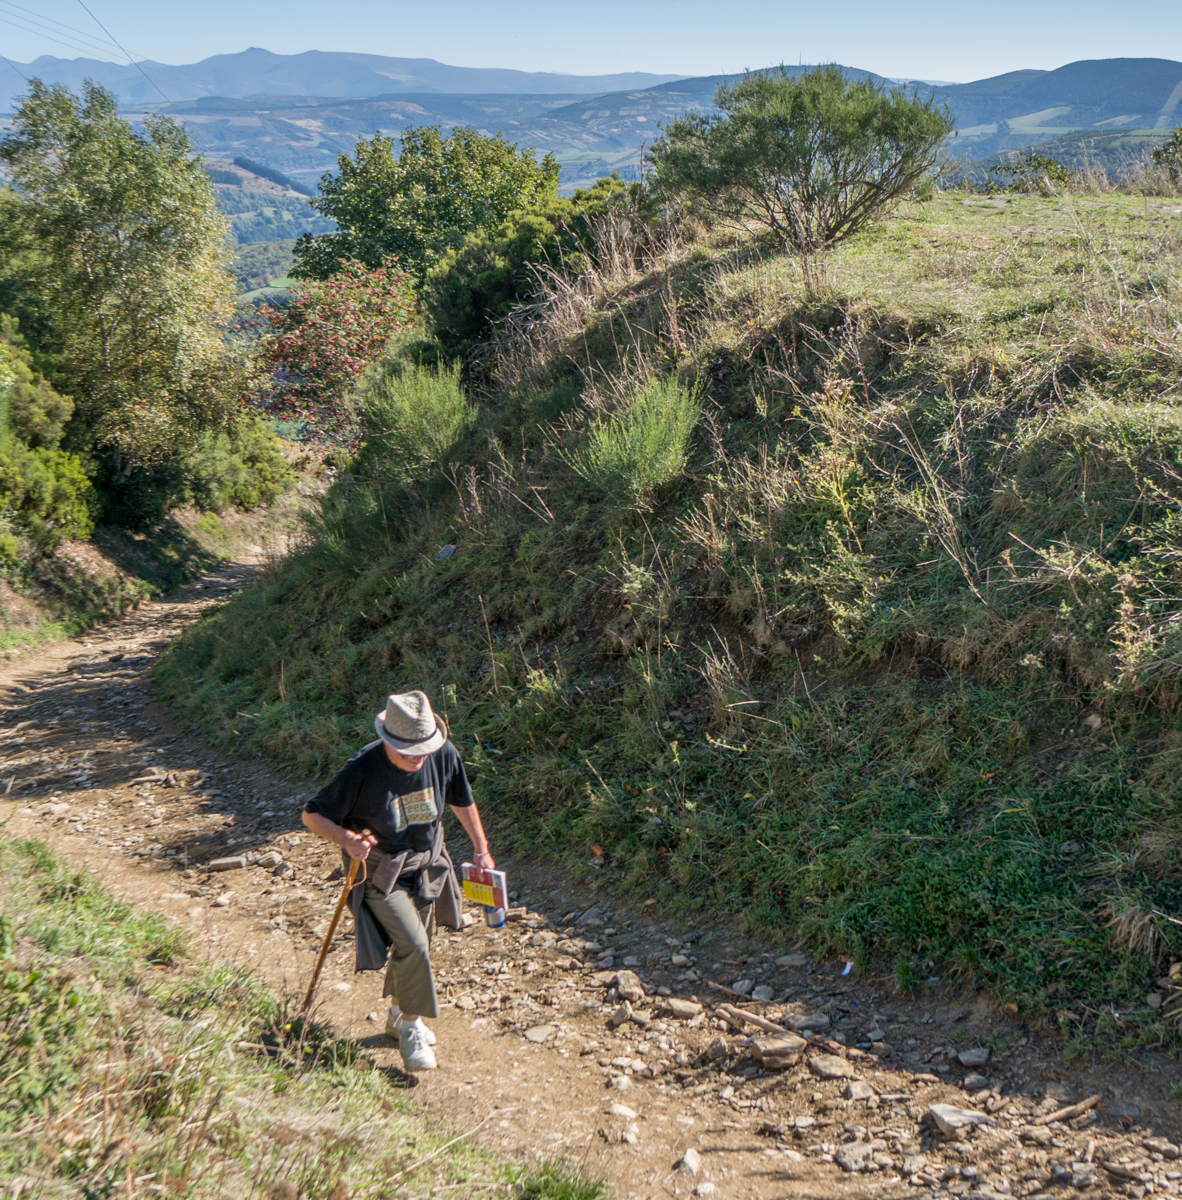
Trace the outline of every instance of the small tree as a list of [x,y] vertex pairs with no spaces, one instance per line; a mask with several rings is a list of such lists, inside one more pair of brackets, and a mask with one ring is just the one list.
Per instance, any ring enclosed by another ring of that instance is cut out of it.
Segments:
[[532,150],[521,151],[501,135],[489,138],[470,128],[458,128],[445,138],[438,127],[405,129],[401,137],[401,152],[395,157],[395,140],[379,134],[356,143],[354,157],[339,156],[337,175],[324,174],[313,208],[339,225],[335,233],[303,236],[296,244],[294,275],[307,279],[324,279],[335,272],[343,259],[354,259],[373,269],[394,256],[421,282],[429,268],[447,251],[462,245],[467,235],[499,226],[513,210],[532,208],[545,196],[557,194],[559,165],[551,154],[539,164]]
[[263,388],[268,396],[267,406],[274,415],[306,421],[319,435],[329,440],[351,443],[356,441],[356,423],[347,400],[359,376],[382,353],[392,336],[407,326],[416,311],[410,277],[390,263],[371,271],[357,261],[345,261],[334,277],[297,288],[287,306],[264,305],[259,309],[262,328],[258,349],[259,359],[269,378]]
[[887,90],[868,80],[850,80],[833,64],[794,75],[785,70],[751,73],[733,85],[721,84],[715,97],[718,114],[691,114],[671,122],[649,152],[656,189],[667,197],[683,196],[698,202],[717,217],[751,231],[770,233],[783,247],[812,252],[854,234],[910,188],[933,166],[940,146],[954,126],[947,112],[901,89]]

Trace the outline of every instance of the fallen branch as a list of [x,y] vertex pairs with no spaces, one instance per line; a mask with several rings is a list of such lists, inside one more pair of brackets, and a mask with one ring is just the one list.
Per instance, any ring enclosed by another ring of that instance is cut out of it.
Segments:
[[1100,1094],[1095,1094],[1079,1103],[1037,1118],[1031,1124],[1036,1125],[1047,1125],[1053,1122],[1068,1120],[1081,1115],[1097,1107],[1101,1099]]
[[741,994],[730,988],[724,985],[719,984],[713,981],[707,981],[707,986],[713,989],[720,991],[737,998],[742,998]]
[[723,1003],[717,1006],[716,1011],[721,1015],[729,1019],[733,1018],[739,1023],[745,1022],[755,1026],[767,1032],[782,1034],[788,1034],[793,1032],[782,1026],[774,1023],[764,1018],[750,1013],[731,1005]]

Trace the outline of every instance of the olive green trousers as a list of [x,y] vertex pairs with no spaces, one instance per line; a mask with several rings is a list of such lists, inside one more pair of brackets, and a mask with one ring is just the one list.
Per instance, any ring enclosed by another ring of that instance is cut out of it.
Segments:
[[383,994],[396,1000],[403,1012],[416,1016],[438,1017],[439,1008],[430,954],[430,947],[435,928],[434,901],[420,901],[407,890],[396,886],[386,895],[367,882],[365,889],[364,902],[391,941]]

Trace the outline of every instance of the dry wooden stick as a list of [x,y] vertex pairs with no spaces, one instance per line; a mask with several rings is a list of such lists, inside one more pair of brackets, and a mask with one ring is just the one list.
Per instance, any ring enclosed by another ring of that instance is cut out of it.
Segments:
[[352,858],[346,881],[326,933],[301,1009],[301,1016],[306,1018],[311,1006],[315,987],[317,983],[341,914],[352,890],[362,859]]
[[746,1022],[768,1032],[787,1035],[793,1032],[782,1026],[728,1004],[717,1005],[717,1011],[726,1017],[735,1017],[741,1022]]
[[1101,1097],[1098,1093],[1081,1102],[1035,1119],[1031,1124],[1036,1125],[1046,1125],[1053,1122],[1067,1120],[1084,1114],[1100,1104]]

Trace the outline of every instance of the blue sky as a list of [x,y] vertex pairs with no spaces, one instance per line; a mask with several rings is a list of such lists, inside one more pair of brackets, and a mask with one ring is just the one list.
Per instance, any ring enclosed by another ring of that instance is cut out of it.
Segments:
[[[1182,7],[1177,0],[1129,0],[1117,5],[1097,0],[991,0],[987,2],[908,0],[830,0],[581,0],[332,0],[204,0],[182,4],[174,0],[85,0],[92,12],[131,53],[177,64],[258,45],[282,54],[312,49],[365,51],[396,56],[433,58],[451,64],[593,74],[630,70],[693,74],[729,72],[781,62],[837,61],[888,75],[963,81],[1025,67],[1049,69],[1080,58],[1151,57],[1182,59]],[[77,0],[0,0],[0,54],[25,63],[42,54],[120,59],[114,47],[82,49],[80,33],[101,44],[107,40]]]

